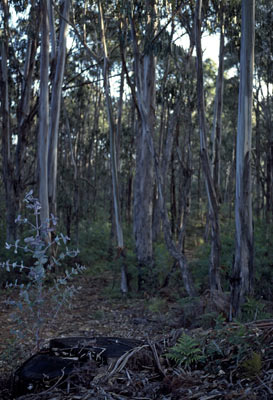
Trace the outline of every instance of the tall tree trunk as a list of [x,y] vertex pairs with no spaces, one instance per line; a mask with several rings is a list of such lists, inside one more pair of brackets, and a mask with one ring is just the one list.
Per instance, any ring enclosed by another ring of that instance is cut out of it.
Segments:
[[[73,179],[74,193],[78,191],[78,176],[77,165],[73,147],[72,138],[68,113],[65,106],[65,102],[63,99],[62,104],[62,108],[64,113],[66,137],[67,137],[66,156],[67,157],[66,168],[68,169],[72,167],[73,169]],[[68,237],[70,237],[70,228],[72,217],[72,203],[70,198],[66,207],[67,232]],[[76,245],[79,246],[79,238],[76,233],[75,238]],[[78,227],[76,226],[75,232],[78,233]],[[70,157],[70,162],[68,161]]]
[[[116,145],[117,135],[117,127],[114,121],[109,78],[109,62],[104,23],[101,1],[98,1],[99,12],[100,16],[101,33],[104,57],[104,68],[103,72],[104,78],[104,86],[109,127],[110,135],[110,146],[111,164],[112,178],[113,198],[116,230],[118,245],[118,257],[122,257],[121,278],[121,290],[124,294],[128,292],[127,275],[127,270],[125,262],[123,231],[122,227],[120,209],[119,183],[118,176],[117,143]],[[119,106],[120,104],[119,115],[121,115],[122,102],[120,99]],[[122,92],[120,98],[123,94]]]
[[223,94],[224,80],[224,26],[225,16],[223,8],[223,2],[221,2],[220,7],[220,28],[221,30],[220,35],[219,58],[218,74],[217,75],[216,90],[214,110],[214,118],[212,136],[212,155],[213,177],[214,184],[217,196],[219,201],[221,199],[220,192],[220,151],[221,147],[222,125]]
[[40,14],[39,5],[33,0],[29,16],[28,36],[27,41],[27,47],[24,64],[24,69],[22,78],[21,97],[18,103],[17,116],[17,129],[18,135],[15,158],[15,182],[16,180],[15,191],[16,196],[15,203],[15,208],[20,215],[22,195],[26,185],[26,172],[24,166],[29,134],[33,120],[37,113],[38,109],[38,100],[33,104],[32,92],[33,88],[33,81],[36,62],[36,58],[39,38],[40,24]]
[[221,290],[220,276],[219,272],[220,266],[220,234],[217,197],[211,169],[211,164],[208,155],[206,140],[207,140],[205,114],[204,94],[203,73],[201,38],[201,22],[202,0],[197,0],[195,12],[195,35],[197,59],[197,85],[198,107],[200,134],[200,152],[206,187],[209,209],[209,215],[211,223],[211,242],[210,265],[209,269],[210,287],[211,290]]
[[192,154],[191,135],[193,131],[192,120],[192,112],[191,107],[188,111],[187,123],[186,128],[187,132],[186,132],[183,144],[183,157],[180,151],[181,147],[178,142],[177,150],[179,161],[181,168],[179,183],[179,216],[178,227],[179,225],[178,234],[178,245],[184,255],[185,253],[185,249],[184,247],[186,235],[186,229],[188,217],[190,212],[191,196],[191,186],[193,170],[192,165]]
[[48,156],[48,182],[49,206],[52,213],[56,216],[57,210],[56,194],[57,192],[57,173],[58,139],[59,124],[61,103],[62,86],[63,82],[65,62],[66,52],[66,44],[67,30],[68,26],[67,22],[69,14],[70,0],[63,0],[63,10],[60,19],[60,27],[59,42],[56,57],[56,68],[52,90],[50,109],[49,143]]
[[266,183],[266,207],[265,211],[266,215],[266,220],[269,222],[273,220],[273,204],[272,206],[273,198],[273,151],[272,128],[272,99],[270,102],[270,98],[269,79],[266,86],[266,97],[264,100],[265,106],[265,125],[267,137],[267,142],[266,165],[266,175],[265,179]]
[[259,97],[260,95],[260,86],[259,86],[256,93],[256,105],[255,109],[256,123],[255,136],[256,140],[255,165],[256,173],[256,211],[256,215],[257,219],[259,219],[261,210],[262,208],[262,204],[261,198],[262,200],[261,185],[261,135],[260,131],[261,129],[260,112],[261,114]]
[[[160,90],[161,103],[160,120],[159,134],[158,149],[158,158],[162,161],[161,166],[164,161],[163,147],[166,122],[168,116],[168,128],[170,124],[169,123],[170,115],[168,107],[167,108],[168,103],[167,99],[165,95],[166,87],[168,80],[169,68],[170,64],[169,53],[166,56],[164,74],[162,80],[162,84]],[[161,228],[161,224],[160,209],[158,195],[156,188],[154,190],[153,213],[153,242],[157,241],[162,230]],[[163,186],[165,191],[165,181],[163,175]],[[163,174],[167,175],[167,170],[166,172],[162,170]],[[173,121],[173,114],[171,118]],[[173,135],[171,132],[171,139]],[[178,109],[176,113],[178,115]],[[167,137],[168,139],[168,132]],[[170,41],[171,44],[171,38]]]
[[162,180],[162,175],[159,164],[157,155],[155,150],[154,141],[152,135],[148,133],[147,139],[149,148],[151,153],[155,171],[155,175],[158,193],[161,216],[162,220],[162,224],[166,246],[171,255],[178,263],[181,271],[182,277],[186,292],[190,296],[195,296],[196,294],[193,284],[187,260],[184,254],[179,247],[175,243],[172,237],[171,228],[164,196]]
[[49,69],[49,20],[48,13],[49,7],[48,0],[41,0],[41,39],[40,62],[40,87],[39,110],[39,130],[38,145],[39,179],[39,199],[42,207],[40,217],[41,215],[41,222],[45,229],[48,225],[49,212],[48,191],[48,148],[49,126],[49,102],[48,87],[49,79],[48,75]]
[[134,63],[137,92],[137,102],[140,120],[140,131],[136,141],[136,170],[134,184],[134,220],[133,222],[137,257],[140,273],[139,286],[141,286],[141,270],[142,266],[147,266],[152,267],[153,261],[152,226],[153,179],[152,159],[150,149],[148,145],[148,137],[154,135],[155,117],[155,58],[152,47],[152,40],[154,36],[155,28],[155,0],[150,0],[146,2],[147,14],[146,33],[145,37],[144,54],[140,54],[133,18],[131,18],[131,24],[134,58]]
[[11,142],[10,119],[9,97],[8,68],[9,31],[8,24],[9,12],[7,0],[3,0],[2,5],[4,17],[4,27],[2,36],[0,40],[1,50],[1,74],[0,78],[1,82],[1,97],[2,125],[2,146],[3,168],[3,178],[5,189],[5,195],[7,215],[6,220],[6,228],[7,240],[8,242],[16,240],[15,217],[15,194],[13,176],[13,172],[11,154]]
[[253,79],[254,49],[255,15],[255,0],[242,0],[242,29],[241,42],[240,65],[240,78],[239,95],[238,118],[237,143],[236,152],[236,189],[235,212],[236,232],[235,255],[235,260],[233,268],[232,287],[232,303],[234,316],[238,316],[246,296],[252,292],[253,286],[253,247],[252,202],[251,167],[252,122],[252,101]]

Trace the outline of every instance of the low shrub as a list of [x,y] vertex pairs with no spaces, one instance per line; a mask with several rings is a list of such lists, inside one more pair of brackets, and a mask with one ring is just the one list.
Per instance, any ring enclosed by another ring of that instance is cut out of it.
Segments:
[[[32,218],[23,218],[20,214],[15,221],[19,224],[23,224],[29,228],[29,235],[22,240],[18,239],[14,244],[6,243],[6,250],[13,250],[14,255],[18,256],[19,250],[31,257],[32,264],[26,266],[23,260],[19,262],[7,260],[1,263],[1,269],[9,273],[15,270],[24,273],[24,280],[18,278],[13,282],[7,282],[6,287],[17,291],[18,295],[8,302],[14,307],[15,311],[12,315],[16,327],[10,332],[21,339],[26,335],[33,335],[36,349],[40,349],[43,342],[43,329],[48,325],[52,324],[62,307],[72,296],[76,289],[71,285],[66,285],[74,276],[82,272],[86,268],[77,264],[69,270],[65,269],[61,276],[55,278],[53,287],[46,287],[48,273],[54,269],[62,266],[65,258],[77,256],[79,250],[70,250],[67,246],[69,238],[61,233],[53,236],[52,234],[57,224],[57,219],[53,216],[44,224],[41,223],[40,218],[41,205],[37,199],[33,196],[33,191],[26,194],[24,201],[27,209],[31,210],[32,214]],[[55,246],[54,254],[57,253],[55,250],[59,249],[58,255],[54,256],[52,251]]]

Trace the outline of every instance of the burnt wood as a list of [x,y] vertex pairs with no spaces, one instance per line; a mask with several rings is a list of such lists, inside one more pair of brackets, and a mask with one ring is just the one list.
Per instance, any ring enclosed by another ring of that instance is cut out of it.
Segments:
[[65,352],[82,357],[90,352],[95,357],[91,357],[98,360],[101,359],[106,362],[108,358],[117,358],[121,356],[126,352],[144,343],[134,339],[114,337],[77,337],[57,338],[50,340],[49,346],[51,350],[59,352],[62,354]]
[[15,372],[13,378],[12,390],[14,398],[27,394],[34,393],[38,393],[51,387],[56,384],[61,385],[66,378],[70,377],[75,369],[79,370],[84,365],[91,360],[95,365],[107,364],[108,359],[119,358],[128,351],[144,343],[133,339],[114,337],[89,337],[75,336],[77,337],[56,338],[50,340],[48,349],[44,349],[35,354],[23,363]]

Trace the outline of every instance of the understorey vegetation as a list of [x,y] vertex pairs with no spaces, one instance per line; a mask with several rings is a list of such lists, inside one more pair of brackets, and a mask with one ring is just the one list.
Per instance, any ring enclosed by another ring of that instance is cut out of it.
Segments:
[[[1,318],[1,322],[6,322],[7,331],[3,335],[0,387],[2,398],[6,400],[16,398],[25,399],[105,399],[127,398],[172,399],[212,396],[226,398],[256,398],[269,399],[272,394],[272,382],[271,378],[273,353],[272,343],[273,325],[272,302],[261,297],[249,297],[244,304],[240,321],[228,322],[230,299],[228,292],[222,294],[210,292],[208,283],[203,282],[196,297],[188,297],[181,288],[179,271],[171,259],[166,248],[159,243],[156,249],[156,263],[153,277],[148,269],[142,293],[138,289],[137,268],[133,268],[135,257],[128,241],[128,268],[131,272],[130,293],[125,297],[120,290],[118,277],[120,269],[119,260],[112,260],[107,227],[101,237],[90,229],[86,234],[90,238],[93,234],[94,242],[89,248],[83,247],[83,254],[67,248],[68,237],[56,233],[57,220],[52,216],[46,228],[40,225],[40,204],[30,191],[24,198],[28,212],[17,218],[17,222],[23,225],[24,239],[18,239],[15,244],[6,243],[6,248],[18,258],[18,253],[29,255],[28,264],[6,261],[1,263],[1,271],[8,279],[1,293],[1,303],[7,307],[7,312]],[[196,268],[195,282],[202,281],[202,261],[207,259],[206,244],[194,245],[196,256],[192,261],[192,269]],[[61,341],[73,342],[75,333],[84,342],[92,345],[51,350],[51,343]],[[94,258],[93,268],[73,267],[74,258],[82,262],[90,251]],[[124,353],[117,350],[114,357],[108,359],[108,341],[110,346],[125,345]],[[129,348],[126,337],[133,337]],[[37,371],[46,371],[39,378]],[[55,340],[56,333],[64,337]],[[60,363],[60,372],[55,370]],[[28,372],[21,375],[25,368]],[[89,339],[90,334],[95,336]],[[199,264],[199,268],[193,266]]]

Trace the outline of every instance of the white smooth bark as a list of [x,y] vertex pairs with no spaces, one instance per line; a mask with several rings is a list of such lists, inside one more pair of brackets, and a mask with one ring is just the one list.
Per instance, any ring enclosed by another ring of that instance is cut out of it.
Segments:
[[49,22],[48,15],[49,5],[47,0],[41,0],[41,39],[40,62],[40,88],[39,111],[39,135],[38,139],[39,177],[39,198],[41,206],[41,222],[44,226],[45,229],[48,224],[49,213],[48,192],[48,147],[49,125],[49,104],[48,85],[49,79],[48,75],[49,69]]
[[216,189],[216,193],[219,201],[220,195],[220,155],[221,144],[222,130],[222,118],[223,100],[224,78],[224,26],[225,16],[223,8],[223,4],[221,2],[220,9],[220,28],[221,30],[220,34],[219,57],[219,62],[217,78],[216,86],[216,90],[214,110],[214,116],[212,136],[212,157],[213,175],[214,185]]
[[240,315],[240,309],[247,295],[251,294],[253,283],[253,243],[252,198],[251,171],[252,124],[252,103],[253,81],[254,57],[255,17],[255,0],[242,0],[242,30],[241,41],[240,64],[240,76],[237,135],[236,160],[236,189],[235,212],[236,232],[235,255],[235,260],[233,268],[232,287],[232,300],[233,312],[235,316]]
[[50,109],[50,117],[48,157],[48,187],[49,203],[53,214],[56,214],[57,205],[56,204],[57,180],[57,166],[58,144],[58,135],[61,104],[61,98],[65,64],[66,52],[66,43],[68,26],[67,22],[69,15],[70,0],[64,0],[62,16],[60,16],[61,22],[59,38],[59,43],[56,55],[56,68],[52,90]]

